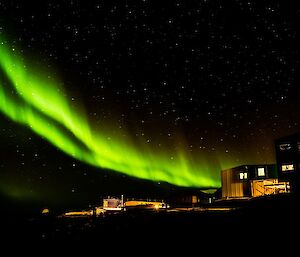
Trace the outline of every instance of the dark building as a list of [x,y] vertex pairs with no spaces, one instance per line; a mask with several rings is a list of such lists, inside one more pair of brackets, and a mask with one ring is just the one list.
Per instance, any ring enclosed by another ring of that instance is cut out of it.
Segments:
[[300,187],[299,175],[300,169],[300,132],[295,134],[291,135],[275,140],[276,153],[276,157],[278,168],[278,175],[281,180],[285,181],[289,181],[291,185],[291,190],[294,192],[299,191]]
[[214,194],[216,190],[214,189],[201,190],[193,189],[190,190],[188,189],[184,190],[181,190],[170,195],[167,200],[171,207],[198,207],[204,205],[211,204],[214,200],[215,199]]
[[222,199],[239,198],[247,198],[279,193],[289,191],[289,186],[288,182],[284,181],[279,182],[278,177],[276,164],[265,165],[264,164],[260,165],[244,165],[221,171],[222,189]]

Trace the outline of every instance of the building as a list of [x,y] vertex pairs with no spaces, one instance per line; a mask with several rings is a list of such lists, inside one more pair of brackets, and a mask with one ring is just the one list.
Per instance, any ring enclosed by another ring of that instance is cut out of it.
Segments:
[[258,197],[258,196],[274,194],[278,193],[289,192],[289,183],[286,181],[279,181],[278,178],[277,169],[275,164],[270,165],[244,165],[221,171],[222,193],[222,199],[245,198]]
[[276,159],[278,167],[278,174],[279,178],[283,181],[289,181],[291,185],[291,191],[300,191],[296,189],[299,188],[300,182],[299,178],[300,166],[300,132],[295,134],[291,135],[275,140],[276,155]]
[[124,203],[124,207],[126,210],[139,209],[157,209],[155,210],[161,209],[165,209],[167,208],[167,204],[162,201],[158,201],[154,200],[155,201],[149,200],[129,200]]
[[174,192],[169,196],[168,201],[169,202],[171,207],[198,207],[204,205],[211,204],[214,200],[215,199],[214,195],[216,191],[216,189],[201,189],[203,190],[195,189],[190,189],[186,188],[186,189],[179,190],[178,192]]
[[172,208],[173,207],[193,207],[197,206],[198,202],[200,201],[199,197],[195,194],[176,194],[169,197],[169,202]]
[[123,207],[123,196],[122,194],[121,199],[119,198],[112,197],[108,197],[104,199],[103,200],[103,210],[108,211],[121,211]]

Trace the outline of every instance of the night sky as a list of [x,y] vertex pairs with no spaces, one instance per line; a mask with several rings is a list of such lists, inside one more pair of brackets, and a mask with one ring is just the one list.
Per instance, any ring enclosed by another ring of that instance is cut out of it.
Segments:
[[[299,45],[300,5],[286,1],[216,1],[212,0],[192,1],[161,1],[157,4],[150,0],[132,1],[70,1],[41,1],[37,4],[29,1],[0,1],[0,34],[8,39],[10,51],[20,51],[23,59],[43,68],[59,79],[66,92],[63,96],[85,113],[93,131],[104,131],[108,141],[125,140],[126,144],[140,152],[144,159],[151,155],[151,161],[159,163],[157,155],[175,162],[179,155],[192,164],[192,171],[199,176],[209,176],[215,184],[203,184],[203,188],[220,185],[220,170],[244,164],[275,163],[274,139],[300,131],[299,84],[299,64],[300,56]],[[85,198],[103,192],[118,192],[120,185],[126,193],[126,183],[131,189],[143,181],[126,179],[126,174],[93,167],[67,155],[58,148],[26,127],[14,122],[4,115],[0,114],[1,157],[0,162],[0,190],[2,194],[21,199],[69,199]],[[175,171],[174,177],[178,176],[180,171]],[[73,116],[82,115],[74,111]]]

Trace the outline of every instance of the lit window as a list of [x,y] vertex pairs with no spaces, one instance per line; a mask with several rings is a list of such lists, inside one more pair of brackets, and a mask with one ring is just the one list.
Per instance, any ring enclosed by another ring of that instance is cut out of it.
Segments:
[[282,172],[285,172],[294,171],[294,165],[292,164],[285,164],[281,166],[282,170]]
[[283,143],[279,145],[279,149],[282,151],[286,151],[291,150],[292,146],[291,143]]
[[265,176],[265,168],[263,167],[261,167],[257,169],[258,175],[259,176]]
[[247,179],[248,175],[247,172],[240,172],[239,176],[241,180]]

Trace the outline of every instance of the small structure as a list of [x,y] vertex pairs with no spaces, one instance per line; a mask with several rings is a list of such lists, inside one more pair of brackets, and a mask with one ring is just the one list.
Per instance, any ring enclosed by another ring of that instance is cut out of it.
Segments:
[[85,210],[81,211],[73,211],[67,212],[62,215],[64,217],[86,217],[91,216],[93,215],[93,211],[91,210]]
[[214,200],[214,195],[216,191],[216,189],[201,189],[203,190],[195,189],[190,189],[186,188],[176,192],[173,192],[169,197],[168,202],[170,203],[171,207],[183,207],[187,208],[198,207],[204,205],[211,204]]
[[140,200],[129,200],[124,203],[124,207],[126,210],[133,209],[154,209],[158,210],[161,209],[165,209],[167,208],[167,204],[162,201],[141,200]]
[[49,213],[49,209],[47,208],[45,208],[41,211],[42,215],[48,215]]
[[193,207],[197,205],[200,200],[200,198],[195,194],[184,194],[180,193],[182,194],[177,194],[172,196],[170,199],[170,203],[172,206],[173,207]]
[[103,199],[103,210],[106,211],[121,211],[123,208],[123,194],[121,198],[122,199],[114,197],[110,197]]
[[281,180],[290,182],[291,186],[291,190],[294,192],[300,190],[300,136],[300,132],[292,135],[288,136],[275,140],[276,154],[276,159],[278,167],[278,175]]
[[275,164],[270,165],[244,165],[221,171],[222,191],[222,199],[243,198],[248,198],[280,193],[289,192],[289,183],[285,181],[279,181],[278,178],[277,169]]

